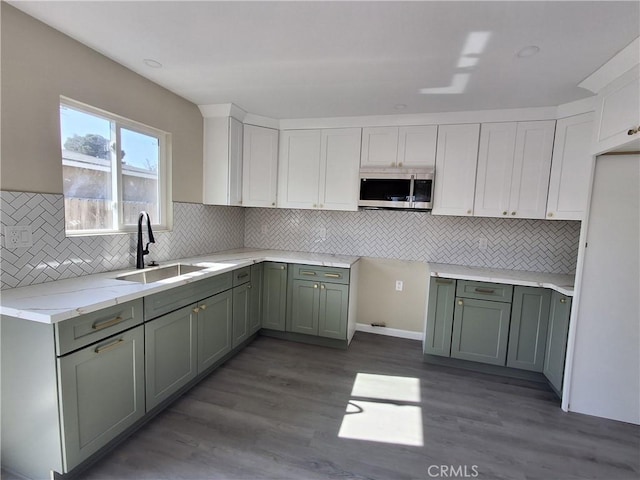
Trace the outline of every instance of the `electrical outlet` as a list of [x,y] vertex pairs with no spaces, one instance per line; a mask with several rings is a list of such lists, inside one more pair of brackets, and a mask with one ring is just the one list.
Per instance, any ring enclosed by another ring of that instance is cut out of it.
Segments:
[[5,247],[10,249],[23,248],[27,248],[33,246],[32,237],[32,227],[28,225],[26,226],[5,226]]
[[267,234],[268,232],[268,225],[266,224],[262,224],[261,227],[261,233],[263,234]]
[[396,280],[396,284],[395,289],[397,291],[402,291],[403,289],[403,281],[401,280]]
[[483,237],[482,237],[478,239],[478,248],[481,250],[486,250],[488,245],[487,239]]
[[318,236],[320,240],[326,240],[327,231],[326,227],[319,227],[318,230]]

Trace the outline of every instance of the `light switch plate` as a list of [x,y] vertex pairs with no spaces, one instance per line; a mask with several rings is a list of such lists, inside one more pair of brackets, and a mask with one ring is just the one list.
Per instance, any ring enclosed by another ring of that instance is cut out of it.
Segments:
[[33,246],[32,237],[32,228],[29,224],[25,226],[5,226],[5,247],[9,249],[26,248]]

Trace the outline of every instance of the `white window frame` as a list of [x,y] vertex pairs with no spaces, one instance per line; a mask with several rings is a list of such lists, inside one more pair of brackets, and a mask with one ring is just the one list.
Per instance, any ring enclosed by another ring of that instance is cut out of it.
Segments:
[[112,165],[112,175],[118,180],[112,183],[114,203],[114,224],[118,228],[112,229],[65,230],[66,236],[90,236],[137,232],[137,225],[123,225],[122,177],[121,146],[120,134],[121,128],[158,138],[159,142],[158,175],[158,201],[160,218],[152,218],[152,226],[155,231],[171,231],[173,222],[171,163],[171,134],[161,130],[63,96],[60,96],[60,106],[68,107],[110,121],[112,130],[112,138],[115,138],[115,155],[111,155]]

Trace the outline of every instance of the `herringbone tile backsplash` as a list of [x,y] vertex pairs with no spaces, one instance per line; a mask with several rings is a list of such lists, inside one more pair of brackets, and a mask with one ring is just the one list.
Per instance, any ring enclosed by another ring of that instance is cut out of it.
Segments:
[[[571,273],[575,272],[580,226],[579,222],[432,216],[427,212],[382,211],[369,210],[354,212],[342,212],[226,207],[220,207],[174,202],[174,228],[172,232],[158,232],[149,259],[165,261],[243,247],[290,250],[437,262],[558,273]],[[2,243],[0,258],[0,282],[3,289],[131,267],[135,265],[136,234],[128,234],[74,237],[66,237],[64,230],[64,204],[62,195],[15,192],[0,192],[0,235]],[[4,247],[4,225],[32,225],[34,246],[27,249],[8,249]],[[478,238],[487,238],[487,248],[483,251],[478,248]]]
[[[136,234],[101,235],[97,236],[66,237],[64,229],[64,204],[62,195],[25,193],[2,191],[0,195],[0,234],[2,242],[0,272],[1,288],[5,289],[107,271],[135,267]],[[163,261],[205,254],[218,251],[242,247],[244,234],[244,209],[234,207],[219,207],[173,202],[174,228],[172,232],[154,232],[156,243],[150,246],[150,255],[145,259]],[[33,248],[7,249],[4,242],[4,225],[31,225],[33,229]]]
[[[580,227],[580,222],[466,217],[435,216],[428,212],[369,210],[351,212],[269,209],[247,209],[245,215],[245,247],[288,249],[359,256],[380,257],[520,270],[541,271],[552,273],[575,273]],[[487,238],[487,249],[479,250],[479,238]]]

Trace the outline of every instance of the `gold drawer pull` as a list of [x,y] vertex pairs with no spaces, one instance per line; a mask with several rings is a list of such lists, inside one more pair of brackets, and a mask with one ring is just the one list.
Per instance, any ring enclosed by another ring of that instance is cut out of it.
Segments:
[[195,314],[199,313],[200,309],[199,307],[196,307],[192,309],[193,313],[197,313]]
[[117,347],[120,344],[125,341],[121,338],[120,338],[115,341],[105,345],[95,348],[95,353],[98,354],[103,353]]
[[237,279],[240,279],[245,278],[250,275],[247,273],[243,273],[238,275],[237,274]]
[[283,264],[281,267],[280,265],[280,270],[284,270],[285,268],[285,267]]
[[313,288],[316,289],[318,288],[318,284],[314,284]]
[[312,276],[316,276],[316,272],[310,271],[305,271],[301,270],[300,273],[303,275]]
[[458,300],[457,303],[458,305],[462,306],[463,304],[463,300]]
[[475,292],[477,293],[488,294],[494,294],[496,290],[492,289],[480,288],[475,288]]
[[118,316],[114,318],[106,321],[98,322],[97,322],[92,325],[92,329],[95,330],[101,330],[117,324],[123,321],[124,319],[120,316]]
[[437,284],[441,284],[446,285],[451,284],[454,282],[451,280],[447,280],[437,279],[436,282]]
[[325,273],[324,276],[330,278],[341,278],[342,276],[341,274],[329,273]]
[[201,304],[199,308],[202,310],[205,310],[207,307],[207,305],[205,304]]
[[566,298],[560,298],[560,303],[566,303]]

